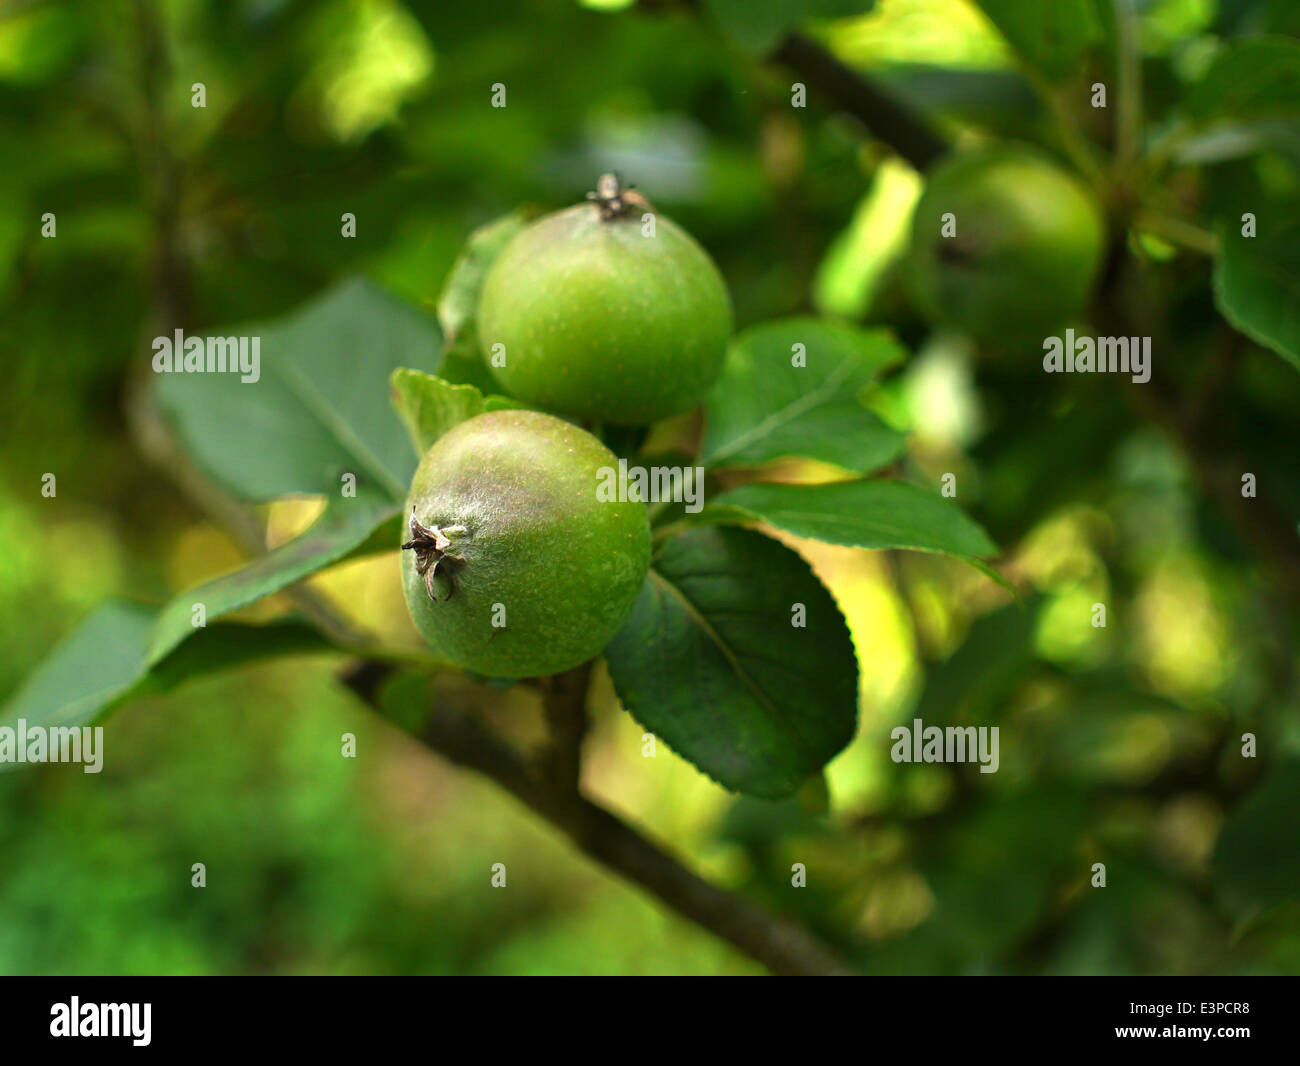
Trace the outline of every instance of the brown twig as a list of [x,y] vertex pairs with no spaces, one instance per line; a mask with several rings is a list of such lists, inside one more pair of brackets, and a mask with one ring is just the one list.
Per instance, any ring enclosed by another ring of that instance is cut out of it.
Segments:
[[[443,705],[435,708],[418,739],[453,763],[485,775],[568,836],[580,851],[653,895],[678,914],[728,942],[775,973],[786,975],[849,975],[855,972],[829,947],[796,922],[774,915],[741,897],[713,885],[686,868],[666,850],[604,808],[583,796],[576,785],[576,766],[565,759],[564,782],[536,772],[525,757],[483,723],[481,716]],[[573,722],[585,721],[586,669],[552,678],[545,690],[549,718],[566,723],[568,740],[573,741]],[[366,703],[377,706],[379,689],[390,668],[366,661],[342,679]]]
[[576,793],[580,788],[581,747],[588,729],[586,702],[591,667],[589,663],[544,680],[542,702],[552,741],[544,762],[546,774],[556,789]]
[[142,185],[147,190],[154,227],[155,245],[153,252],[152,277],[156,324],[159,331],[189,318],[192,295],[190,266],[180,238],[181,166],[171,149],[166,123],[167,106],[164,97],[171,66],[161,19],[154,5],[146,0],[136,0],[135,10],[139,48],[139,72],[142,103],[142,128],[134,148]]
[[854,117],[877,139],[887,144],[919,170],[925,170],[948,150],[948,143],[928,126],[921,117],[843,63],[821,45],[803,34],[796,32],[787,35],[769,57],[769,61],[785,66],[797,73],[808,85],[840,109]]
[[[873,137],[888,145],[920,171],[926,169],[949,149],[948,141],[933,131],[923,119],[904,104],[846,65],[818,42],[802,33],[794,31],[787,34],[766,58],[766,63],[787,67],[835,107],[854,117]],[[699,14],[700,0],[639,0],[639,9],[655,14],[683,9]]]

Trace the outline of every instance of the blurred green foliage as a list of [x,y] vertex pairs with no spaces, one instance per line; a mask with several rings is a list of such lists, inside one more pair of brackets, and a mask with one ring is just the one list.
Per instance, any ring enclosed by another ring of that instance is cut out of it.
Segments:
[[[109,0],[0,8],[0,303],[0,354],[15,374],[0,398],[0,615],[5,621],[0,690],[8,693],[75,621],[109,595],[154,603],[236,564],[240,553],[175,485],[139,456],[129,420],[159,322],[178,320],[190,331],[285,314],[345,275],[361,272],[428,313],[469,232],[516,207],[575,201],[602,170],[619,168],[714,254],[732,290],[739,326],[813,309],[892,327],[915,354],[871,399],[882,420],[909,433],[908,474],[926,481],[956,471],[963,505],[986,525],[1032,594],[1023,609],[952,560],[805,547],[848,616],[864,671],[859,738],[827,771],[831,803],[736,801],[666,752],[642,759],[639,733],[602,686],[588,784],[673,843],[710,876],[797,915],[872,972],[1294,972],[1299,966],[1296,612],[1259,562],[1256,544],[1215,506],[1189,445],[1129,405],[1115,381],[1045,379],[1036,366],[986,360],[961,338],[930,333],[901,295],[896,262],[920,178],[816,100],[792,116],[788,82],[727,34],[729,3],[652,13],[552,0],[453,5],[435,0]],[[451,771],[363,709],[333,682],[334,660],[308,657],[246,669],[131,704],[115,718],[103,775],[58,766],[0,776],[0,972],[690,972],[753,973],[758,967],[595,868],[488,785]],[[1012,135],[1068,156],[1058,125],[992,25],[962,0],[883,0],[877,5],[818,4],[811,30],[959,138]],[[1217,405],[1213,446],[1240,458],[1294,523],[1300,504],[1294,436],[1300,377],[1278,356],[1247,343],[1225,378],[1208,261],[1147,243],[1165,320],[1162,346],[1198,403]],[[1167,194],[1207,225],[1263,204],[1296,214],[1299,127],[1286,117],[1186,144]],[[1157,132],[1224,40],[1238,33],[1300,33],[1293,5],[1281,0],[1163,1],[1140,5],[1148,121]],[[889,762],[888,729],[917,715],[935,723],[1000,725],[1000,773]],[[354,564],[319,585],[401,639],[409,638],[392,561]],[[502,721],[526,738],[537,709],[518,693],[502,695]],[[1114,29],[1103,14],[1088,26],[1102,64]],[[1110,134],[1085,107],[1077,122],[1103,143]],[[339,759],[342,733],[355,732],[362,759]],[[492,863],[507,863],[510,888],[489,888]],[[1261,758],[1240,758],[1240,735],[1257,734]],[[189,887],[191,863],[206,863],[208,888]],[[1107,888],[1089,887],[1090,865],[1107,863]],[[808,889],[789,888],[795,862],[810,870]],[[356,239],[339,239],[343,212],[357,216]],[[58,475],[58,497],[40,496],[43,473]],[[57,239],[40,237],[43,213],[56,214]],[[493,84],[506,85],[508,107],[489,107]],[[1108,604],[1107,628],[1089,622],[1096,601]]]

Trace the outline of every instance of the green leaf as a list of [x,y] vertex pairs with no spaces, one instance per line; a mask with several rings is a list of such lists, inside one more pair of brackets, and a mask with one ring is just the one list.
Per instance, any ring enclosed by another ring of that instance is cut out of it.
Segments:
[[327,638],[311,624],[295,618],[287,618],[264,624],[248,624],[221,622],[195,631],[194,637],[159,658],[152,658],[140,689],[150,693],[170,691],[196,677],[243,666],[255,662],[287,655],[338,652]]
[[1245,120],[1300,115],[1300,42],[1288,37],[1254,36],[1233,41],[1223,46],[1202,79],[1192,87],[1186,98],[1186,109],[1191,119],[1202,122],[1217,119]]
[[874,6],[874,0],[703,0],[704,7],[725,32],[753,54],[763,55],[771,51],[787,32],[798,28],[809,19],[842,17],[867,14]]
[[1089,826],[1089,804],[1086,795],[1051,781],[1027,785],[1017,783],[994,791],[943,821],[915,861],[936,899],[934,920],[946,942],[982,957],[1005,951],[1035,927],[1055,886],[1078,871],[1079,840]]
[[1213,861],[1213,878],[1218,894],[1237,917],[1245,919],[1274,906],[1300,898],[1300,848],[1297,844],[1295,817],[1300,807],[1300,760],[1292,758],[1275,766],[1262,781],[1229,816],[1218,838]]
[[96,609],[68,634],[33,671],[4,707],[0,722],[11,725],[23,717],[33,726],[78,725],[91,719],[100,709],[126,693],[144,673],[155,612],[133,604],[109,602]]
[[517,402],[506,397],[484,395],[472,385],[454,384],[432,375],[400,367],[392,373],[391,384],[393,404],[406,426],[418,456],[422,456],[437,439],[457,424],[487,411],[519,407]]
[[450,383],[473,385],[485,394],[497,388],[492,375],[481,355],[476,324],[477,305],[483,282],[493,261],[510,240],[529,223],[532,212],[520,210],[479,227],[469,237],[461,254],[452,268],[438,300],[437,311],[447,346],[438,369],[439,375]]
[[1101,39],[1101,27],[1091,0],[977,0],[977,4],[1002,34],[1015,52],[1030,66],[1055,80],[1072,72],[1083,53]]
[[812,485],[752,483],[727,491],[706,507],[702,516],[706,520],[725,522],[762,522],[798,536],[836,544],[873,549],[900,548],[942,552],[970,560],[995,553],[997,548],[982,529],[948,500],[915,486],[903,482],[861,480]]
[[400,502],[416,467],[400,421],[388,403],[388,378],[399,365],[434,365],[441,340],[434,322],[367,281],[356,279],[339,284],[284,320],[221,331],[224,336],[260,337],[260,377],[249,384],[233,373],[159,374],[155,398],[174,426],[179,440],[202,468],[238,498],[258,501],[299,493],[337,495],[343,474],[355,474],[359,489],[370,486]]
[[[754,466],[785,457],[804,457],[824,461],[858,473],[867,473],[893,460],[903,451],[905,439],[864,407],[858,397],[882,369],[902,360],[905,354],[886,331],[869,331],[803,316],[765,324],[741,333],[731,346],[721,378],[706,398],[707,425],[701,461],[709,466]],[[793,365],[794,356],[802,350],[804,366]]]
[[499,387],[480,352],[476,324],[472,321],[465,324],[454,342],[448,345],[437,368],[438,376],[450,383],[470,385],[484,393],[489,393]]
[[450,272],[437,303],[438,320],[448,344],[455,341],[464,325],[476,318],[477,306],[483,282],[492,263],[505,245],[528,224],[529,214],[521,210],[474,229]]
[[802,801],[803,790],[816,783],[824,787],[824,775],[815,775],[797,793],[778,801],[769,801],[750,796],[737,796],[716,829],[714,836],[718,841],[739,845],[759,854],[766,852],[773,844],[790,837],[814,838],[833,835],[832,824],[819,812],[811,812]]
[[[244,567],[179,596],[156,614],[116,604],[91,617],[33,676],[10,709],[31,719],[87,720],[168,660],[184,674],[210,663],[245,659],[260,642],[240,629],[236,646],[227,627],[211,624],[340,560],[396,546],[401,506],[416,463],[399,419],[388,405],[385,387],[396,363],[434,354],[439,336],[433,323],[363,280],[340,285],[280,323],[230,332],[262,338],[260,373],[255,382],[243,383],[237,374],[162,374],[157,399],[199,464],[237,495],[253,500],[295,493],[323,493],[330,501],[326,511],[305,534]],[[289,645],[269,638],[288,631],[264,628],[266,654]],[[356,474],[356,495],[343,496],[341,476]],[[206,626],[194,628],[194,604],[203,604]]]
[[[639,722],[705,773],[730,789],[772,799],[788,795],[840,751],[854,735],[857,705],[857,665],[848,629],[833,600],[798,554],[753,531],[708,526],[690,530],[667,542],[654,564],[629,619],[605,651],[618,697]],[[798,604],[805,610],[805,626],[791,624]]]
[[382,683],[379,691],[378,708],[382,715],[410,734],[418,736],[429,715],[430,703],[430,679],[427,672],[407,669],[395,672]]
[[[400,506],[385,497],[362,494],[334,503],[306,533],[240,569],[179,595],[159,611],[112,602],[91,615],[36,669],[0,716],[0,721],[11,722],[22,716],[31,724],[83,724],[144,682],[152,690],[169,688],[188,677],[254,659],[303,650],[326,650],[332,645],[320,634],[297,621],[260,626],[214,624],[220,617],[250,605],[337,561],[362,553],[380,529],[386,532],[386,549],[391,550],[399,539]],[[194,627],[194,605],[203,604],[205,625]]]
[[391,516],[377,524],[365,538],[331,563],[343,563],[362,558],[391,551],[406,538],[406,522],[404,514],[399,510],[394,510]]
[[[399,516],[400,506],[389,499],[360,494],[354,499],[334,501],[312,527],[300,536],[235,571],[176,597],[160,612],[150,650],[150,661],[156,661],[194,633],[193,605],[202,603],[208,622],[252,604],[344,558],[369,539],[377,527]],[[396,548],[397,537],[389,542],[389,550]]]
[[1002,719],[1008,704],[1008,695],[1035,660],[1033,639],[1037,621],[1037,604],[1030,607],[1013,604],[977,618],[960,646],[944,661],[927,665],[923,690],[910,716],[935,725],[958,724],[995,725]]
[[1242,237],[1239,226],[1231,225],[1221,228],[1213,278],[1214,296],[1218,309],[1233,327],[1256,342],[1276,352],[1300,370],[1300,221],[1289,219],[1274,227],[1272,216],[1262,216],[1257,220],[1258,236]]
[[[182,649],[173,650],[158,639],[159,617],[147,607],[111,601],[92,612],[40,663],[0,712],[0,725],[13,726],[23,718],[29,727],[80,726],[93,720],[104,710],[137,690],[166,691],[193,677],[276,655],[330,649],[323,636],[300,621],[291,620],[256,626],[221,623],[191,630],[192,638]],[[14,764],[2,763],[0,770],[12,769]]]
[[[388,404],[388,379],[400,362],[432,360],[440,339],[434,323],[363,279],[343,283],[279,322],[229,331],[235,335],[262,337],[260,375],[249,384],[230,374],[172,374],[159,376],[156,400],[175,426],[178,439],[219,483],[239,497],[256,500],[298,493],[324,494],[329,502],[325,512],[305,534],[239,569],[176,598],[160,612],[146,649],[148,662],[155,662],[193,635],[192,608],[202,602],[208,622],[253,603],[341,560],[392,548],[398,543],[401,506],[416,464],[400,420]],[[343,496],[344,474],[356,475],[355,495]]]

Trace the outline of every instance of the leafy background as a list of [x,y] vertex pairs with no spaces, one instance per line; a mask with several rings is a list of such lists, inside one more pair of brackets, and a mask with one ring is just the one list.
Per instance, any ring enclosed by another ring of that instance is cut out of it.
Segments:
[[[870,390],[871,446],[846,457],[833,431],[853,391],[826,391],[822,462],[861,474],[888,465],[919,486],[956,472],[961,503],[1005,550],[998,565],[1024,592],[1023,608],[976,570],[945,556],[813,544],[817,506],[777,519],[743,477],[714,507],[765,516],[808,558],[846,615],[862,669],[859,733],[818,782],[779,804],[731,795],[663,749],[650,761],[602,672],[586,785],[673,844],[710,877],[801,917],[864,969],[881,972],[1293,972],[1300,963],[1300,731],[1297,727],[1295,525],[1300,510],[1295,241],[1300,124],[1295,8],[1283,0],[1166,0],[1135,7],[1149,150],[1163,165],[1128,245],[1145,268],[1163,386],[1045,378],[1032,360],[995,358],[920,323],[898,284],[907,214],[923,179],[812,93],[806,112],[788,107],[790,76],[759,61],[802,9],[805,30],[920,111],[945,136],[1025,138],[1078,165],[1080,137],[1118,151],[1109,115],[1083,106],[1091,81],[1108,77],[1124,32],[1110,4],[923,0],[788,5],[587,3],[111,2],[13,4],[0,13],[0,142],[7,165],[0,207],[4,451],[0,452],[0,690],[33,700],[32,667],[106,599],[159,605],[308,528],[351,457],[324,455],[310,468],[239,453],[239,433],[183,417],[187,394],[163,378],[156,406],[191,431],[192,477],[165,476],[147,403],[149,340],[170,320],[192,332],[263,321],[266,335],[306,329],[390,365],[432,370],[439,340],[436,300],[469,232],[520,207],[567,204],[615,165],[703,242],[728,277],[743,335],[728,373],[744,378],[750,354],[787,339],[771,319],[815,313],[893,329],[903,350],[861,356],[889,369]],[[291,619],[281,594],[239,614],[274,626],[258,648],[218,625],[201,637],[232,669],[190,681],[186,647],[139,643],[164,668],[113,717],[103,774],[53,767],[0,775],[0,970],[7,972],[756,972],[757,966],[587,862],[490,785],[446,768],[336,684],[337,659]],[[391,553],[371,557],[364,537],[410,472],[379,461],[350,514],[331,512],[288,550],[351,560],[308,583],[312,594],[416,655]],[[890,763],[888,730],[912,719],[1002,727],[1001,771]],[[783,454],[714,419],[704,451],[744,466]],[[266,501],[242,539],[211,519],[212,484]],[[525,742],[541,734],[535,698],[514,688],[500,693],[494,723]],[[393,455],[387,393],[354,396],[373,456]],[[134,654],[91,632],[82,638],[127,687]],[[319,414],[283,384],[277,409],[308,432]],[[104,634],[146,636],[143,611],[116,607]],[[904,485],[872,483],[858,513],[876,515]],[[1261,498],[1225,502],[1223,484],[1255,473]],[[1232,240],[1244,210],[1262,219],[1258,246]],[[1290,524],[1291,540],[1261,541],[1266,509]],[[681,548],[678,570],[706,551],[717,530]],[[230,582],[217,586],[232,610],[257,597]],[[486,871],[506,861],[511,888],[489,890]],[[1262,758],[1242,761],[1237,737],[1258,734]],[[339,759],[341,733],[355,732],[363,758]],[[1087,887],[1091,862],[1107,862],[1109,887]],[[809,888],[789,889],[791,862],[810,868]],[[210,871],[201,897],[188,884],[194,861]],[[40,239],[43,212],[58,215],[58,238]],[[339,238],[342,212],[357,214],[357,238]],[[492,83],[507,85],[508,107],[488,108]],[[189,106],[193,81],[207,85],[208,108]],[[59,476],[56,499],[39,496],[45,471]],[[1108,604],[1108,627],[1090,626],[1093,602]],[[861,493],[850,483],[800,492]]]

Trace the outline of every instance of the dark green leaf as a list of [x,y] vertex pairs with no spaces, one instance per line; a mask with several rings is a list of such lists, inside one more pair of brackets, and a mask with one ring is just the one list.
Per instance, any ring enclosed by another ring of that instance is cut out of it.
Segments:
[[706,507],[703,517],[713,521],[763,522],[798,536],[836,544],[874,549],[903,548],[941,552],[969,559],[996,553],[996,547],[984,531],[953,504],[933,493],[903,482],[858,480],[814,485],[751,483],[728,491]]
[[1274,214],[1257,218],[1258,234],[1255,238],[1242,236],[1239,225],[1231,224],[1221,229],[1219,250],[1215,263],[1213,286],[1216,303],[1221,313],[1240,332],[1281,355],[1300,370],[1300,222],[1293,219],[1278,220]]
[[931,853],[918,861],[937,902],[934,919],[947,940],[979,955],[999,951],[1022,939],[1034,926],[1056,882],[1076,874],[1079,867],[1079,838],[1088,826],[1088,804],[1083,794],[1049,783],[998,790],[957,818],[945,822]]
[[1078,58],[1101,38],[1101,27],[1091,0],[977,0],[978,5],[999,30],[1016,53],[1030,66],[1054,79],[1063,77],[1076,69]]
[[[842,749],[854,734],[857,704],[857,666],[849,631],[835,603],[798,554],[755,532],[720,527],[692,529],[669,541],[655,561],[631,616],[606,650],[610,672],[622,704],[646,727],[693,764],[728,788],[767,798],[787,796]],[[795,604],[803,604],[806,625],[793,626]]]
[[1243,919],[1271,907],[1300,898],[1300,842],[1295,825],[1296,812],[1300,809],[1300,760],[1292,758],[1278,764],[1228,818],[1219,836],[1213,860],[1214,882],[1220,896],[1236,916]]
[[1223,46],[1203,78],[1187,94],[1186,109],[1191,118],[1202,121],[1224,118],[1240,121],[1282,116],[1300,116],[1300,42],[1284,37],[1257,36],[1236,40]]
[[363,540],[333,562],[340,563],[348,562],[353,560],[391,551],[404,540],[407,526],[405,516],[399,511],[395,511],[390,517],[380,522]]
[[148,692],[169,691],[196,677],[276,657],[298,654],[325,653],[337,650],[318,629],[294,617],[258,625],[221,622],[195,632],[194,637],[160,658],[152,661],[141,687]]
[[1007,695],[1022,678],[1035,657],[1033,640],[1038,611],[1018,605],[1010,605],[979,618],[973,623],[965,640],[948,659],[927,667],[923,691],[911,715],[930,724],[997,724],[1007,706]]
[[[900,361],[905,353],[885,331],[868,331],[812,318],[793,318],[749,329],[734,340],[722,376],[706,399],[707,426],[701,462],[711,466],[755,466],[776,459],[795,456],[821,460],[858,473],[867,473],[896,458],[904,448],[904,436],[886,426],[860,403],[860,395],[882,368]],[[796,344],[802,346],[804,366],[793,365]]]

